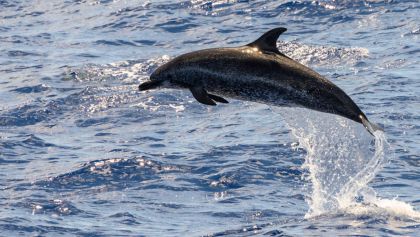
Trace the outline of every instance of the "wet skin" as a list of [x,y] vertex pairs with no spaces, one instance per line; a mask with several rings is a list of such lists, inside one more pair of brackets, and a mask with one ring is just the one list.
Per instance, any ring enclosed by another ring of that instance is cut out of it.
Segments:
[[158,68],[150,77],[150,81],[139,85],[139,90],[146,90],[158,87],[175,88],[185,88],[190,89],[193,95],[199,102],[209,105],[216,105],[216,102],[227,103],[225,97],[268,104],[278,106],[301,107],[342,116],[362,124],[372,133],[379,128],[375,125],[369,122],[365,115],[346,93],[327,79],[311,69],[295,61],[278,51],[276,45],[277,37],[287,29],[278,27],[266,33],[253,43],[244,46],[232,48],[218,48],[201,50],[181,55]]

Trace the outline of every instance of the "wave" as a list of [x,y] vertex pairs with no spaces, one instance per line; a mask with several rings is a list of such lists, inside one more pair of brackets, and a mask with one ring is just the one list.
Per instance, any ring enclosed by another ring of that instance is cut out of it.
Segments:
[[[102,192],[106,191],[119,190],[140,185],[143,189],[147,189],[156,187],[157,183],[161,182],[165,175],[188,171],[192,167],[185,166],[165,165],[157,161],[155,161],[141,157],[136,157],[134,158],[114,158],[103,160],[97,160],[86,163],[79,169],[41,181],[36,182],[36,185],[49,189],[56,190],[76,190],[89,189],[94,190],[98,189]],[[168,186],[167,189],[172,188]]]

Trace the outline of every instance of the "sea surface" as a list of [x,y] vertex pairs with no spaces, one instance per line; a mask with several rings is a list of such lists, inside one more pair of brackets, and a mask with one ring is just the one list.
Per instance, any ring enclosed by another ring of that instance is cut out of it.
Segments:
[[[182,1],[76,0],[57,1],[0,0],[0,236],[420,236],[420,2],[416,0],[229,1]],[[159,66],[180,54],[204,48],[240,46],[252,42],[268,29],[284,26],[289,30],[281,35],[277,45],[281,52],[319,72],[348,93],[372,121],[383,127],[385,132],[377,132],[372,137],[360,124],[334,115],[294,108],[281,108],[231,99],[229,104],[209,107],[196,102],[189,91],[173,90],[138,91],[138,87]]]

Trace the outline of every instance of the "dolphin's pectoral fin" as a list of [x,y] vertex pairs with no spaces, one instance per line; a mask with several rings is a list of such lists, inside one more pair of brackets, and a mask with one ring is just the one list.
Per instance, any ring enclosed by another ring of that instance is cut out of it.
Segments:
[[192,94],[197,101],[203,104],[210,105],[216,105],[216,104],[209,96],[209,95],[206,90],[202,87],[191,87],[190,90],[192,93]]
[[208,95],[211,99],[220,103],[229,103],[227,100],[219,96],[211,94],[208,94]]
[[255,41],[247,45],[248,46],[252,47],[256,47],[263,51],[267,51],[272,52],[285,56],[285,55],[279,52],[276,45],[277,40],[281,34],[287,30],[286,28],[280,27],[271,30],[262,35],[262,36]]

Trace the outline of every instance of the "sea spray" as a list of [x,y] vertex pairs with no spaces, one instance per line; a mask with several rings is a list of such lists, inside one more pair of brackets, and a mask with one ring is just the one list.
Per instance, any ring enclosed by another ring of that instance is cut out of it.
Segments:
[[357,173],[355,177],[351,177],[349,181],[342,187],[340,192],[337,196],[337,199],[340,209],[345,209],[345,208],[354,204],[354,195],[359,193],[359,195],[363,196],[366,202],[370,197],[376,197],[376,192],[372,189],[366,186],[376,175],[380,170],[385,161],[385,157],[386,139],[384,132],[380,131],[376,131],[374,135],[375,136],[374,140],[375,144],[373,157],[367,162],[364,168]]
[[280,112],[284,117],[294,136],[299,141],[299,147],[307,151],[303,168],[308,171],[305,178],[309,181],[308,194],[307,201],[309,205],[309,209],[306,216],[308,218],[340,210],[349,206],[359,200],[361,195],[359,191],[367,187],[367,183],[373,179],[384,163],[385,159],[384,152],[386,140],[384,134],[375,133],[375,139],[367,132],[363,126],[347,119],[339,116],[300,109],[280,109]]

